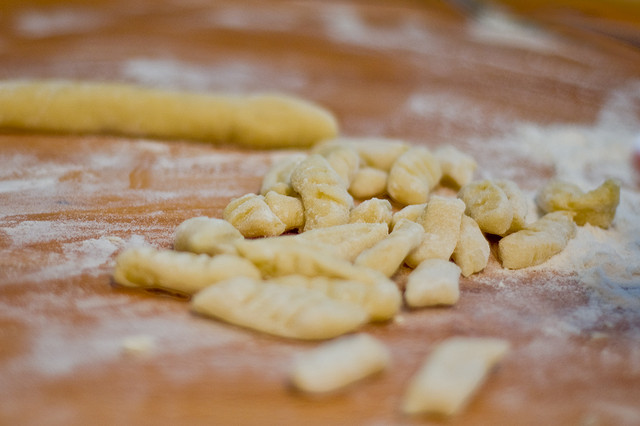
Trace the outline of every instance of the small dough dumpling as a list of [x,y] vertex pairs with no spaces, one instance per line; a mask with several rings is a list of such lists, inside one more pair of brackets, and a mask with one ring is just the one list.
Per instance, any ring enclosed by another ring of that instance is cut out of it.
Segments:
[[128,287],[134,287],[146,289],[159,289],[186,295],[190,295],[206,287],[229,278],[241,276],[257,279],[261,277],[260,271],[248,260],[235,255],[223,254],[212,257],[205,254],[198,254],[168,250],[160,250],[149,247],[139,247],[125,250],[117,256],[115,269],[113,276],[116,283]]
[[285,195],[279,193],[275,191],[269,191],[264,196],[264,201],[269,208],[285,226],[284,232],[296,229],[302,229],[304,226],[304,211],[301,200],[297,197]]
[[224,254],[235,254],[235,249],[234,242],[243,239],[242,234],[231,224],[225,220],[217,218],[201,217],[196,217],[185,220],[176,229],[174,237],[174,249],[180,251],[186,251],[198,254],[203,253],[211,255]]
[[349,147],[356,150],[360,157],[362,165],[388,172],[398,157],[410,148],[410,145],[401,140],[395,139],[375,137],[366,137],[362,138],[352,137],[340,137],[328,140],[317,145],[312,149],[312,153],[322,153],[331,149],[335,146]]
[[306,158],[306,154],[298,153],[280,159],[274,162],[264,176],[261,187],[260,194],[265,196],[270,190],[285,195],[293,195],[295,191],[292,188],[290,182],[290,177],[292,172],[299,163]]
[[576,225],[572,219],[572,213],[559,211],[546,214],[535,222],[528,225],[522,230],[509,235],[500,240],[498,246],[500,259],[504,268],[511,269],[518,269],[537,265],[542,263],[563,250],[576,233]]
[[360,167],[354,176],[349,187],[349,191],[354,198],[361,199],[369,199],[374,197],[378,197],[386,193],[386,189],[388,176],[388,172],[375,168],[366,166],[364,167]]
[[405,297],[408,306],[416,308],[421,307],[441,305],[454,305],[459,299],[460,292],[459,287],[459,279],[461,271],[457,265],[449,261],[440,259],[427,259],[409,274],[406,286]]
[[464,277],[467,277],[474,273],[482,271],[487,266],[490,255],[490,246],[488,241],[480,229],[475,220],[468,216],[463,215],[461,225],[459,239],[452,255],[453,261],[461,268],[461,272]]
[[577,225],[582,226],[588,223],[605,229],[609,228],[613,221],[620,198],[620,184],[613,179],[607,179],[602,185],[588,192],[584,192],[575,184],[559,180],[553,180],[546,184],[537,194],[536,201],[539,207],[546,213],[556,211],[567,211],[575,213],[573,218]]
[[440,164],[443,176],[443,181],[452,183],[456,187],[461,187],[471,182],[475,171],[477,167],[476,161],[469,155],[450,145],[440,147],[434,151],[434,153]]
[[366,334],[348,335],[323,344],[315,349],[302,355],[294,362],[291,374],[291,381],[296,388],[308,392],[330,392],[340,389],[386,368],[390,361],[390,354],[386,346],[376,339]]
[[353,206],[353,199],[344,185],[342,179],[323,156],[315,154],[309,156],[296,167],[291,176],[291,183],[294,190],[300,195],[305,213],[305,222],[304,231],[324,227],[348,223],[350,211]]
[[282,337],[309,340],[328,339],[352,332],[369,320],[365,310],[358,305],[329,298],[321,292],[300,288],[285,286],[244,277],[239,277],[223,281],[199,291],[192,299],[192,309],[197,313],[236,325]]
[[404,205],[425,203],[428,200],[430,192],[439,182],[442,176],[441,166],[435,156],[426,147],[413,147],[397,158],[390,170],[387,185],[387,191],[392,199]]
[[371,199],[364,201],[351,210],[349,222],[352,223],[382,223],[389,225],[392,218],[392,207],[390,202],[385,199],[371,198]]
[[460,189],[458,196],[466,205],[465,213],[476,221],[483,232],[496,235],[503,236],[521,229],[525,223],[525,217],[528,210],[528,205],[526,199],[515,183],[504,180],[483,180],[469,183]]
[[244,237],[249,238],[275,236],[282,234],[288,228],[270,208],[265,201],[265,196],[250,193],[232,200],[225,208],[223,212],[223,218],[234,226]]

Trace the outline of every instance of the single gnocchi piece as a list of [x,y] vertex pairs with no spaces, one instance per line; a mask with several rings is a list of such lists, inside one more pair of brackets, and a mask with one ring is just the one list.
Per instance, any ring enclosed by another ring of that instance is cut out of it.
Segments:
[[198,292],[192,299],[191,306],[196,313],[218,319],[236,325],[274,335],[287,338],[312,340],[333,338],[353,331],[368,321],[368,315],[364,309],[355,304],[334,300],[319,292],[306,289],[289,287],[244,277],[237,277],[217,283]]
[[408,205],[393,214],[392,220],[390,226],[393,231],[397,223],[404,219],[406,219],[417,223],[418,219],[424,212],[428,203],[422,203],[420,204]]
[[396,284],[390,280],[379,279],[373,282],[368,282],[322,277],[310,277],[299,275],[287,275],[271,279],[270,282],[282,285],[304,288],[321,292],[331,298],[356,304],[366,310],[372,321],[385,321],[391,319],[396,315],[400,308],[402,300],[401,294]]
[[422,243],[425,234],[422,226],[407,219],[402,219],[394,228],[387,238],[380,241],[372,247],[362,252],[355,260],[355,265],[364,266],[379,271],[388,277],[391,277],[403,263],[408,254]]
[[331,247],[333,254],[341,258],[352,262],[362,251],[371,247],[388,235],[388,225],[380,223],[347,223],[349,224],[339,225],[323,228],[317,228],[297,235],[296,238],[312,242],[324,244]]
[[263,177],[260,192],[261,195],[265,195],[270,191],[274,191],[280,194],[292,196],[295,192],[291,186],[290,180],[291,174],[300,162],[305,159],[307,155],[302,153],[297,153],[292,155],[282,158],[274,162]]
[[453,146],[449,145],[438,148],[433,152],[439,162],[442,170],[442,178],[445,183],[450,183],[459,188],[471,182],[475,171],[477,168],[477,162],[469,155],[464,153]]
[[493,367],[508,353],[510,346],[508,342],[502,339],[477,337],[452,337],[438,344],[425,361],[417,373],[412,377],[404,396],[402,408],[405,413],[410,414],[428,413],[439,416],[452,416],[461,412],[487,378]]
[[305,213],[305,224],[304,231],[324,227],[348,223],[350,210],[353,206],[353,199],[342,182],[341,178],[330,165],[325,158],[318,154],[309,156],[298,165],[291,175],[291,183],[294,190],[300,195]]
[[177,227],[174,236],[174,249],[180,251],[186,251],[199,254],[204,253],[212,256],[220,254],[236,254],[234,242],[244,238],[240,232],[231,224],[225,220],[217,218],[201,217],[195,217],[186,220]]
[[460,292],[459,287],[460,267],[450,261],[439,259],[427,259],[409,274],[405,291],[405,299],[408,306],[415,308],[440,305],[454,305],[459,299]]
[[269,207],[265,201],[265,197],[260,195],[250,193],[232,200],[225,208],[223,212],[223,218],[234,226],[244,237],[251,238],[281,235],[285,231],[286,226],[274,212]]
[[274,191],[269,191],[264,196],[264,201],[269,208],[285,226],[283,233],[292,230],[302,229],[304,226],[304,211],[301,200],[297,197],[284,195]]
[[372,198],[362,202],[357,206],[351,210],[349,222],[352,223],[382,223],[389,226],[393,215],[391,203],[385,199]]
[[576,233],[576,226],[572,218],[572,213],[559,211],[546,214],[535,222],[526,226],[523,230],[513,233],[501,239],[498,245],[498,254],[504,268],[511,269],[519,269],[540,264],[563,250]]
[[453,261],[461,268],[461,273],[465,278],[484,269],[488,263],[490,255],[490,245],[475,220],[466,215],[463,215],[461,223],[459,239],[452,254]]
[[546,213],[557,211],[567,211],[575,213],[573,218],[577,225],[582,226],[588,223],[608,230],[613,221],[620,198],[620,184],[612,179],[607,179],[602,185],[588,192],[583,192],[577,185],[561,180],[553,180],[547,183],[538,193],[536,199],[537,205]]
[[360,166],[360,158],[357,152],[351,147],[339,145],[335,145],[321,154],[327,159],[327,161],[340,177],[345,188],[349,187],[357,172]]
[[385,194],[387,185],[388,173],[385,171],[371,167],[364,166],[358,169],[353,178],[348,189],[349,193],[356,199],[368,199],[381,196]]
[[383,370],[389,365],[391,357],[389,351],[384,344],[367,334],[358,334],[349,336],[344,336],[332,341],[323,344],[315,349],[304,354],[295,360],[290,375],[291,382],[296,388],[306,392],[319,393],[331,392],[338,390]]
[[418,219],[418,223],[421,224],[425,232],[424,238],[421,244],[407,256],[406,263],[411,267],[415,267],[427,259],[436,258],[445,260],[449,260],[457,244],[460,232],[461,223],[465,208],[464,203],[458,199],[433,195],[430,199],[424,211]]
[[320,276],[365,282],[372,284],[380,280],[388,280],[385,276],[378,272],[365,267],[357,266],[335,254],[331,246],[321,243],[300,239],[295,236],[283,236],[277,237],[239,241],[236,245],[239,254],[256,265],[266,279],[288,275],[302,275],[310,277]]
[[521,229],[525,223],[525,217],[528,207],[526,199],[514,183],[505,180],[499,181],[483,180],[469,183],[459,190],[458,196],[466,205],[465,213],[477,222],[483,232],[496,235],[503,236]]
[[387,185],[387,191],[393,200],[405,205],[414,204],[418,204],[426,202],[432,189],[438,184],[442,176],[442,172],[438,161],[432,153],[425,147],[412,147],[397,158],[390,170]]
[[222,254],[214,257],[204,254],[198,254],[168,250],[160,250],[149,247],[140,247],[125,250],[117,256],[113,278],[118,284],[128,287],[135,287],[149,289],[159,289],[186,295],[190,295],[208,286],[235,276],[243,276],[258,280],[261,276],[260,272],[250,261],[234,255]]

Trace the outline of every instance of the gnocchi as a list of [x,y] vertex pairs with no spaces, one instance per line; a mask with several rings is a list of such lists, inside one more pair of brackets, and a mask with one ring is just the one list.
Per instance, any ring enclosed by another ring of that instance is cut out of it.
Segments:
[[261,276],[260,272],[250,261],[234,255],[223,254],[212,257],[205,254],[196,254],[188,252],[179,252],[171,250],[159,250],[149,247],[128,248],[116,257],[116,264],[113,276],[116,283],[128,287],[135,287],[153,289],[160,289],[186,295],[190,295],[210,285],[235,276],[243,276],[258,280]]
[[325,244],[331,246],[334,255],[347,260],[352,261],[364,250],[374,245],[388,235],[388,225],[380,223],[351,223],[323,228],[317,228],[297,235],[296,238],[313,242]]
[[382,223],[389,226],[392,218],[392,207],[390,202],[385,199],[371,198],[371,199],[364,201],[350,211],[349,223]]
[[324,344],[296,359],[290,374],[290,380],[295,387],[305,392],[328,392],[335,391],[385,369],[390,362],[390,354],[386,346],[376,339],[366,334],[359,334],[350,336],[345,336]]
[[180,251],[186,251],[199,254],[203,253],[208,254],[213,256],[219,254],[236,254],[234,242],[245,238],[235,227],[225,220],[216,218],[202,217],[195,217],[186,220],[177,227],[174,236],[174,249]]
[[576,234],[576,225],[573,221],[572,213],[561,211],[546,214],[535,222],[528,225],[522,230],[509,235],[501,239],[498,244],[498,254],[504,268],[511,269],[518,269],[541,264],[564,249],[568,243]]
[[407,256],[406,261],[408,265],[415,268],[419,264],[426,259],[435,258],[446,260],[450,258],[457,244],[459,236],[462,217],[464,213],[465,207],[464,203],[458,199],[433,195],[430,199],[425,209],[417,220],[422,226],[425,232],[422,243]]
[[369,282],[323,277],[310,277],[299,275],[288,275],[274,278],[270,281],[278,284],[310,289],[322,292],[333,299],[354,303],[365,309],[372,321],[384,321],[393,318],[400,308],[402,299],[399,289],[393,281],[380,279],[373,282]]
[[324,227],[348,223],[350,210],[353,206],[353,199],[343,185],[340,177],[333,169],[324,157],[318,154],[307,157],[295,168],[291,176],[291,183],[294,190],[300,195],[304,209],[305,219],[304,231]]
[[461,271],[460,267],[449,261],[435,258],[433,259],[428,259],[419,264],[417,268],[410,273],[406,284],[405,297],[408,306],[415,308],[420,307],[440,305],[454,305],[459,299],[460,292],[459,287],[459,279]]
[[348,189],[350,194],[357,199],[367,199],[384,195],[386,191],[388,173],[385,171],[371,167],[364,166],[358,169],[353,178]]
[[393,230],[388,237],[380,241],[372,247],[362,252],[355,260],[356,265],[364,266],[379,271],[388,277],[391,277],[403,263],[408,254],[420,245],[425,235],[424,230],[420,224],[404,219],[397,223]]
[[481,271],[487,266],[490,255],[490,245],[475,220],[464,214],[461,221],[460,235],[452,256],[453,261],[461,268],[461,274],[466,277]]
[[283,286],[246,277],[235,277],[205,288],[194,295],[191,302],[192,309],[199,314],[212,317],[232,324],[282,337],[308,340],[329,339],[353,331],[368,321],[368,316],[365,310],[356,304],[334,300],[319,292],[306,289]]
[[620,184],[612,179],[607,179],[602,185],[585,193],[575,184],[559,180],[553,180],[540,189],[536,197],[537,205],[546,213],[557,211],[567,211],[575,213],[573,218],[577,225],[582,226],[588,223],[606,229],[611,226],[620,200]]
[[429,413],[442,416],[451,416],[460,413],[485,380],[493,367],[508,353],[510,345],[507,341],[495,338],[473,337],[452,337],[438,344],[425,361],[420,369],[411,379],[403,399],[403,411],[408,414]]
[[483,232],[503,236],[520,229],[524,226],[525,216],[528,209],[526,200],[515,184],[507,181],[482,180],[469,183],[461,188],[457,196],[466,204],[465,213],[474,219],[478,224]]
[[426,202],[432,189],[438,184],[442,176],[440,165],[435,157],[427,148],[421,147],[414,147],[401,154],[393,164],[389,173],[387,184],[387,191],[391,198],[400,203],[405,205],[414,204],[418,204]]
[[230,223],[245,237],[250,238],[272,236],[276,236],[281,234],[286,230],[286,226],[274,212],[270,208],[265,201],[265,196],[250,193],[232,200],[225,208],[223,212],[223,218]]
[[438,148],[433,152],[438,161],[442,170],[442,177],[443,181],[452,183],[456,187],[461,187],[471,182],[475,171],[477,167],[476,161],[470,156],[462,152],[453,146],[449,145]]

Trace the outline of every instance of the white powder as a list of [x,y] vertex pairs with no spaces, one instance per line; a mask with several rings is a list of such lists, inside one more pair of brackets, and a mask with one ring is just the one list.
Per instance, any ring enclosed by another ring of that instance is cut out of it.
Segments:
[[485,44],[496,44],[506,46],[521,48],[543,52],[552,52],[556,50],[558,44],[556,39],[549,33],[538,28],[532,24],[517,19],[506,12],[495,7],[485,6],[469,22],[467,30],[472,39],[476,40]]
[[88,9],[84,9],[61,7],[59,8],[51,8],[47,10],[27,10],[22,12],[17,16],[13,25],[16,32],[24,37],[31,38],[41,38],[65,34],[76,34],[83,33],[95,30],[97,27],[105,25],[107,22],[105,15]]

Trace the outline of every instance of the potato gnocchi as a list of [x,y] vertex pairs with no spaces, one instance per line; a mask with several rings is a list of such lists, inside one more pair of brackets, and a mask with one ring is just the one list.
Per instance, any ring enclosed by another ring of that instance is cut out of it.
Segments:
[[405,297],[408,306],[415,308],[428,306],[445,305],[453,305],[458,302],[460,293],[459,286],[459,279],[461,271],[460,267],[450,261],[434,258],[426,260],[419,264],[417,268],[410,273],[406,284]]
[[399,311],[402,299],[401,294],[394,281],[380,279],[372,283],[359,281],[324,277],[311,277],[299,275],[286,275],[269,280],[271,282],[288,286],[304,288],[319,291],[333,299],[354,303],[365,309],[372,321],[383,321],[390,320]]
[[255,194],[248,194],[232,200],[225,208],[223,212],[223,218],[230,223],[245,237],[249,238],[275,236],[280,235],[286,230],[286,226],[267,204],[264,196]]
[[573,213],[559,211],[549,213],[521,230],[501,239],[498,244],[499,256],[504,268],[511,269],[519,269],[540,264],[547,260],[564,249],[568,243],[576,234],[576,226],[572,219]]
[[540,189],[536,197],[537,205],[546,213],[557,211],[566,211],[574,213],[573,219],[577,225],[582,226],[588,223],[592,225],[607,229],[611,226],[620,200],[620,184],[612,179],[607,179],[602,185],[585,193],[576,185],[562,180],[552,180]]
[[528,206],[526,199],[522,193],[514,183],[506,180],[483,180],[469,183],[459,190],[458,196],[466,205],[465,213],[476,221],[483,232],[503,236],[521,229],[524,225]]
[[387,191],[392,199],[403,205],[418,204],[426,202],[432,189],[438,184],[442,176],[442,172],[439,163],[435,157],[427,148],[421,147],[413,147],[408,150],[399,156],[390,169],[387,184]]
[[329,339],[355,330],[368,321],[369,317],[363,308],[355,304],[332,299],[320,292],[301,288],[289,287],[245,277],[236,277],[205,288],[194,295],[191,302],[194,312],[236,325],[282,337],[309,340]]
[[323,156],[316,154],[308,157],[297,165],[291,176],[291,182],[293,189],[301,196],[305,217],[304,231],[318,228],[348,223],[350,211],[353,206],[353,199],[342,183],[342,179],[333,169]]
[[257,279],[261,278],[261,273],[250,261],[234,255],[222,254],[214,257],[204,254],[198,254],[168,250],[158,250],[151,247],[140,247],[125,250],[118,255],[113,276],[116,283],[128,287],[136,287],[150,289],[160,289],[186,295],[191,295],[208,286],[232,277],[241,276]]
[[478,390],[494,366],[508,353],[510,345],[507,341],[495,338],[467,337],[452,337],[438,344],[425,361],[419,371],[412,377],[404,395],[402,409],[407,414],[429,413],[441,416],[452,416],[460,412]]
[[422,225],[425,233],[422,243],[408,255],[406,261],[408,265],[414,268],[426,259],[436,258],[446,260],[450,258],[457,244],[459,237],[462,217],[464,213],[465,207],[464,203],[460,200],[455,198],[450,198],[434,195],[430,199],[421,215],[418,217],[417,222]]
[[394,228],[388,237],[378,242],[374,246],[363,251],[355,260],[356,265],[364,266],[379,271],[388,277],[391,277],[403,263],[409,253],[416,248],[422,243],[425,234],[421,225],[403,218]]
[[335,391],[385,369],[389,365],[391,357],[389,351],[386,346],[376,339],[366,334],[359,334],[350,336],[341,337],[333,341],[325,343],[297,358],[294,363],[290,376],[291,383],[300,390],[313,393]]
[[199,254],[203,253],[208,255],[227,254],[236,254],[234,242],[243,239],[243,235],[229,222],[223,219],[204,217],[195,217],[186,220],[177,227],[174,236],[174,249],[178,251],[186,251]]

